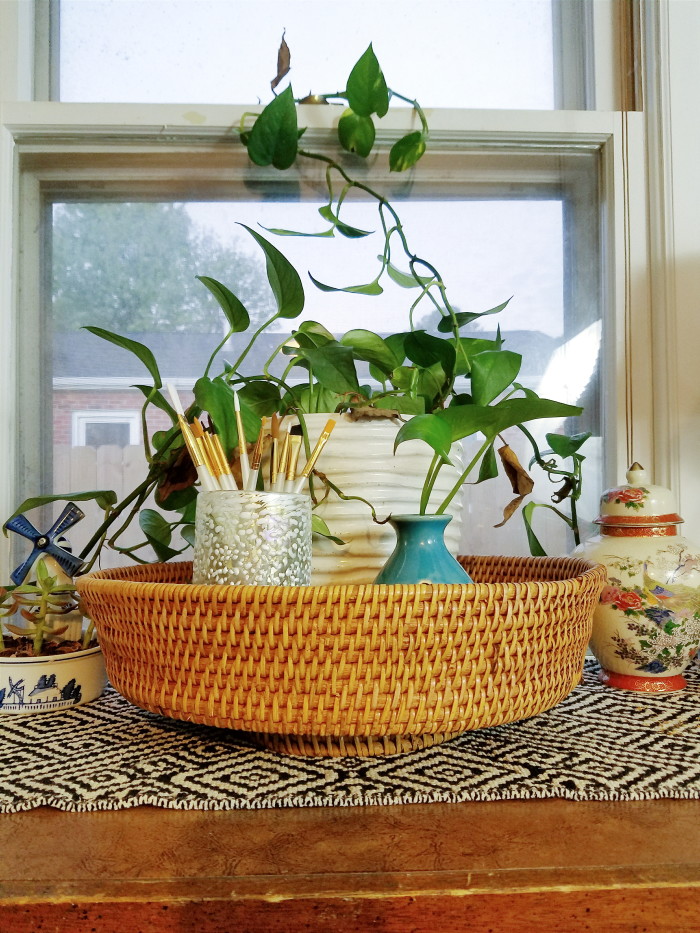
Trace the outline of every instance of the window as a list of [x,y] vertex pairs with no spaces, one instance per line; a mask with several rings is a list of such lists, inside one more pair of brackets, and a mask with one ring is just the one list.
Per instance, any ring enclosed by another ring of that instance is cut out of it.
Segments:
[[[338,75],[346,75],[371,39],[392,88],[420,86],[422,104],[431,107],[552,109],[555,105],[555,54],[562,34],[558,27],[564,7],[580,7],[575,0],[402,0],[215,0],[60,0],[59,97],[62,101],[248,104],[257,100],[275,74],[277,51],[283,32],[292,53],[292,82],[298,94],[337,90]],[[569,27],[569,46],[577,46],[582,33]]]
[[[587,515],[592,517],[606,462],[617,470],[621,445],[611,427],[625,407],[626,389],[613,354],[616,336],[622,333],[624,296],[616,282],[625,281],[621,186],[623,148],[620,118],[607,113],[558,113],[550,108],[568,99],[585,100],[585,73],[574,95],[563,90],[571,81],[562,81],[562,49],[580,49],[581,19],[567,26],[560,3],[551,7],[550,51],[544,56],[554,89],[549,103],[527,104],[539,111],[434,112],[431,155],[417,177],[404,208],[418,230],[427,230],[427,252],[437,245],[466,307],[481,310],[515,294],[504,330],[520,331],[540,353],[539,368],[529,379],[536,388],[556,377],[561,392],[586,398],[588,426],[599,439],[606,436],[606,452],[599,441],[588,453],[592,474]],[[245,109],[211,104],[187,108],[156,104],[75,104],[64,74],[61,103],[12,106],[12,98],[21,99],[28,82],[15,81],[2,120],[9,144],[0,154],[5,160],[5,197],[19,179],[16,238],[22,254],[17,266],[19,297],[2,294],[16,308],[23,373],[17,395],[11,371],[3,375],[11,398],[20,397],[19,411],[43,412],[43,430],[36,436],[21,436],[20,469],[3,488],[6,502],[54,486],[48,399],[59,389],[53,358],[62,330],[56,277],[57,229],[67,216],[102,212],[103,216],[131,205],[155,204],[182,216],[220,252],[244,247],[229,234],[237,220],[285,225],[290,211],[296,223],[315,208],[312,176],[303,178],[298,188],[285,191],[281,176],[250,166],[230,144],[230,130]],[[314,108],[309,134],[322,141],[333,118],[329,108]],[[132,384],[140,377],[110,369],[109,378]],[[399,134],[400,114],[387,121],[386,138]],[[488,242],[495,244],[490,266],[481,258]],[[298,243],[290,240],[280,244],[293,260]],[[450,250],[437,243],[435,229],[447,233]],[[488,550],[490,530],[484,527],[482,544],[471,549]],[[69,29],[70,4],[65,3],[62,30]],[[565,7],[589,12],[593,5],[578,2]],[[179,370],[180,388],[186,389],[191,377]],[[640,137],[628,133],[627,143],[640,147]],[[502,103],[487,101],[472,106],[502,107]],[[634,234],[643,240],[645,224],[637,225]],[[348,313],[356,324],[360,313],[354,307]],[[115,249],[125,251],[130,244],[124,238]],[[576,37],[568,44],[560,38],[564,33]],[[318,267],[333,274],[324,258]],[[425,215],[436,222],[428,231]],[[475,83],[465,78],[461,90]],[[13,330],[2,331],[14,342]],[[166,287],[163,277],[153,287]]]
[[[88,396],[96,402],[119,389],[119,407],[138,409],[142,395],[128,386],[149,381],[144,368],[134,357],[80,328],[92,323],[147,344],[154,352],[165,380],[175,382],[186,399],[222,332],[220,310],[194,275],[211,275],[232,287],[263,320],[271,305],[262,273],[262,255],[241,225],[314,230],[318,225],[320,171],[305,171],[302,176],[275,176],[275,198],[268,199],[262,182],[269,170],[251,170],[241,149],[225,150],[231,166],[225,199],[207,200],[209,165],[186,157],[163,157],[151,170],[151,185],[170,195],[169,200],[125,200],[139,189],[139,168],[124,173],[119,152],[101,158],[99,190],[92,183],[93,164],[82,167],[72,155],[49,151],[30,160],[40,213],[49,207],[52,220],[46,253],[52,257],[51,297],[46,309],[53,335],[53,374],[45,389],[58,405],[66,386],[81,383],[82,393],[73,396],[76,410],[84,411]],[[587,145],[508,147],[473,139],[465,133],[459,147],[436,140],[406,198],[398,181],[384,177],[415,251],[437,263],[459,310],[486,310],[514,296],[499,321],[508,348],[524,354],[521,382],[545,395],[587,406],[585,428],[594,434],[588,453],[589,488],[599,490],[602,478],[600,360],[603,279],[597,259],[601,251],[600,144],[592,139]],[[308,283],[305,319],[319,320],[336,334],[357,326],[385,334],[408,328],[406,291],[389,283],[381,298],[322,293]],[[338,286],[364,280],[380,248],[371,236],[360,242],[288,237],[276,242],[299,269]],[[499,547],[500,508],[509,499],[506,488],[484,499],[476,487],[466,547],[484,552]],[[62,452],[47,430],[40,463],[45,469],[43,488],[56,489],[65,471]],[[256,373],[287,332],[280,329],[264,336],[248,363]],[[115,476],[126,466],[120,454],[115,463],[103,458],[91,485],[115,489]],[[369,230],[376,221],[373,205],[358,199],[348,219]],[[497,324],[486,318],[479,323],[479,336],[494,338]],[[510,535],[522,552],[528,548],[519,520]],[[237,355],[235,343],[221,351],[220,363]],[[435,325],[426,309],[417,323],[429,329]],[[552,521],[557,549],[569,546]],[[202,200],[180,200],[195,189]],[[156,412],[148,429],[162,428]]]
[[[140,442],[139,411],[124,411],[76,410],[71,412],[72,422],[71,442],[73,447],[90,447],[113,446],[121,448],[131,445],[136,445]],[[60,445],[61,439],[54,434],[54,445]]]

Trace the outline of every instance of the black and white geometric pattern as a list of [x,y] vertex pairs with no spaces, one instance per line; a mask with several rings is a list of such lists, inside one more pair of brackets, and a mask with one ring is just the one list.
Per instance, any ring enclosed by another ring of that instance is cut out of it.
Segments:
[[628,800],[700,797],[700,671],[696,666],[687,674],[688,688],[676,694],[652,695],[612,690],[597,682],[597,665],[587,661],[584,683],[554,709],[529,720],[467,733],[447,743],[411,753],[377,758],[299,758],[256,748],[244,734],[171,720],[136,708],[110,688],[99,701],[56,714],[3,716],[0,720],[0,812],[15,812],[45,805],[76,811],[119,809],[145,804],[180,809],[220,809],[417,803],[560,797],[581,800]]

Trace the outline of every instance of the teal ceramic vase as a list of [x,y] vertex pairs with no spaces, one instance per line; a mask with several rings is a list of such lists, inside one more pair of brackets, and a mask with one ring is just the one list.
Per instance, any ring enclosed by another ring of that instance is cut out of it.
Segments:
[[444,540],[444,531],[452,517],[448,515],[431,515],[405,514],[390,517],[390,522],[396,531],[397,539],[395,549],[374,582],[378,584],[415,584],[425,582],[429,583],[466,584],[473,582],[465,570],[448,550]]

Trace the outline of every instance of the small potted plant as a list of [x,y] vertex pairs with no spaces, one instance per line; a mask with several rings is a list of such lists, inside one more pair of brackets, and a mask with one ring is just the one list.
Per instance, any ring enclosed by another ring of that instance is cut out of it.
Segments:
[[106,682],[104,663],[91,621],[85,624],[73,583],[63,575],[52,575],[42,558],[34,563],[35,582],[27,582],[0,589],[0,714],[31,713],[55,711],[90,701],[101,694]]

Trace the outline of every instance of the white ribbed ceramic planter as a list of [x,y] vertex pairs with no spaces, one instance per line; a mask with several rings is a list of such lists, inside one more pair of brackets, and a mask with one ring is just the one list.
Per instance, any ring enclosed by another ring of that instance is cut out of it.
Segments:
[[[418,511],[423,482],[432,458],[432,450],[421,441],[408,441],[393,452],[394,439],[401,423],[397,420],[351,421],[344,415],[317,414],[304,416],[312,445],[330,417],[336,418],[336,426],[316,466],[324,474],[347,495],[359,496],[372,502],[379,518],[386,518],[389,514],[414,513]],[[332,491],[327,500],[314,510],[327,522],[332,534],[344,540],[342,547],[314,535],[311,584],[315,585],[372,583],[395,547],[396,535],[390,524],[379,525],[372,521],[370,510],[362,502],[342,500]],[[452,554],[457,555],[461,534],[461,510],[462,496],[460,491],[446,510],[454,517],[446,530],[445,541]],[[457,468],[444,467],[441,471],[430,501],[433,510],[445,498],[460,474]],[[454,445],[453,462],[461,464],[461,445]]]
[[36,713],[57,711],[94,700],[102,694],[107,681],[101,647],[95,646],[84,650],[61,655],[31,658],[0,657],[0,714]]

